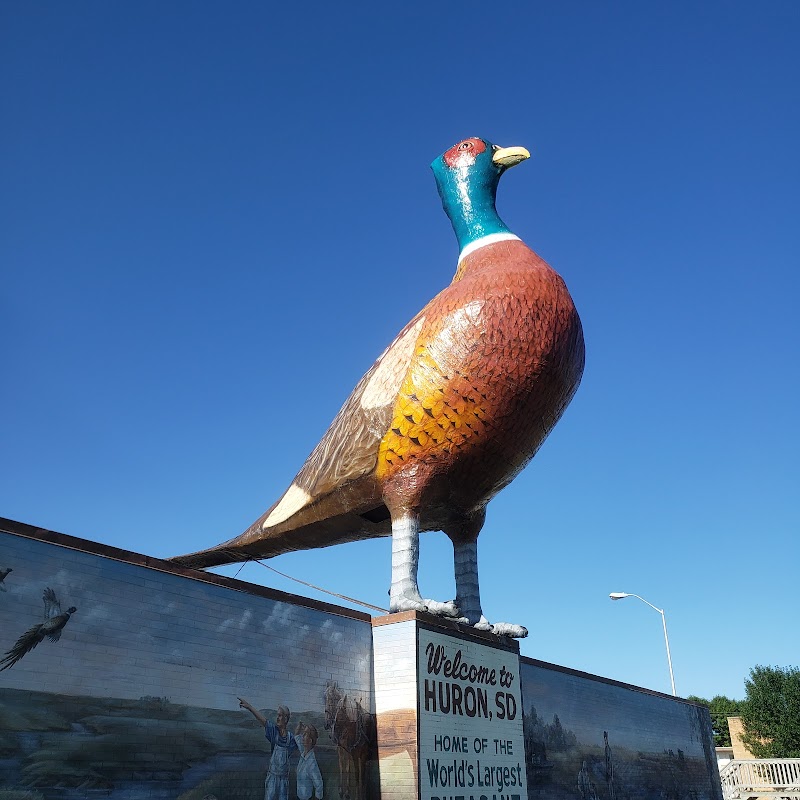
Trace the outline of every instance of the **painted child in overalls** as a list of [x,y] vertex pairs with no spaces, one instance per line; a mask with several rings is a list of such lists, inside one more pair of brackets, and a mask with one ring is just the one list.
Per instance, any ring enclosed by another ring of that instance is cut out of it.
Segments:
[[269,768],[264,786],[265,790],[264,800],[288,800],[290,754],[298,749],[295,737],[287,732],[287,728],[290,715],[289,709],[285,706],[278,706],[275,724],[268,720],[246,700],[239,698],[240,707],[247,710],[264,726],[265,736],[272,746],[272,752]]
[[296,768],[297,794],[298,800],[310,800],[315,793],[317,800],[323,800],[323,792],[324,788],[322,776],[316,758],[314,751],[318,738],[317,727],[300,722],[297,727],[295,738],[300,754],[299,761]]

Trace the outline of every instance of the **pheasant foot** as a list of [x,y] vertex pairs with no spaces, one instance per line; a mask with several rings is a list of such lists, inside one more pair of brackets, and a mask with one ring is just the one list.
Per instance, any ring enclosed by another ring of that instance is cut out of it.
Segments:
[[428,613],[449,618],[458,618],[460,615],[460,611],[454,601],[449,601],[443,602],[431,600],[424,600],[427,606]]
[[450,618],[457,618],[460,612],[453,601],[442,602],[429,599],[423,599],[420,594],[402,594],[392,597],[390,603],[390,613],[396,613],[407,611],[419,611]]
[[408,611],[427,611],[427,606],[421,596],[417,594],[412,596],[400,595],[392,596],[390,600],[390,613],[398,613]]
[[482,614],[477,622],[473,622],[467,617],[461,617],[456,620],[455,621],[463,625],[472,627],[478,630],[492,632],[492,626]]
[[513,638],[526,638],[528,635],[528,629],[520,625],[502,622],[492,624],[491,629],[492,633],[499,636],[505,636]]
[[513,638],[525,638],[528,634],[528,630],[524,626],[508,623],[501,622],[492,624],[481,614],[477,622],[473,622],[469,617],[461,617],[455,622],[472,627],[478,630],[490,632],[498,636],[505,636]]

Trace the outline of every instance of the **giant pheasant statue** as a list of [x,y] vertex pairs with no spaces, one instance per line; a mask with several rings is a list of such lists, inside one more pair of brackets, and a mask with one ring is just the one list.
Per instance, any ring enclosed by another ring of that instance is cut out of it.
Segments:
[[[489,500],[512,480],[533,457],[568,405],[580,382],[585,361],[581,323],[563,279],[506,227],[494,205],[500,175],[530,156],[525,147],[500,147],[480,138],[468,138],[451,147],[431,164],[442,201],[461,248],[453,282],[430,301],[403,329],[362,378],[283,496],[240,536],[210,549],[172,559],[179,564],[200,568],[392,534],[391,612],[418,610],[451,617],[499,635],[526,636],[523,626],[486,621],[481,609],[477,564],[477,542]],[[417,582],[420,531],[442,530],[454,545],[456,599],[447,603],[422,599]]]

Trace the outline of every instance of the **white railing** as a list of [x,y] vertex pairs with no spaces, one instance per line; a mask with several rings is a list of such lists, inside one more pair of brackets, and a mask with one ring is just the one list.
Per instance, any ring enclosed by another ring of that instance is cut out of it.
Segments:
[[725,800],[743,800],[754,797],[800,798],[800,758],[796,759],[778,759],[734,760],[725,765],[720,774],[721,783]]

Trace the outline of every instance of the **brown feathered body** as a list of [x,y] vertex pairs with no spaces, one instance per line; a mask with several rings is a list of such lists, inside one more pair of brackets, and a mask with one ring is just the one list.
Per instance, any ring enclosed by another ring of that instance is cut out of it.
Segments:
[[413,318],[362,378],[282,498],[236,538],[212,548],[173,559],[184,566],[205,567],[391,534],[391,518],[408,512],[419,515],[420,530],[444,530],[454,539],[477,535],[487,502],[529,462],[562,414],[580,383],[584,364],[584,346],[581,323],[563,280],[552,268],[521,241],[514,239],[482,246],[462,259],[452,282]]

